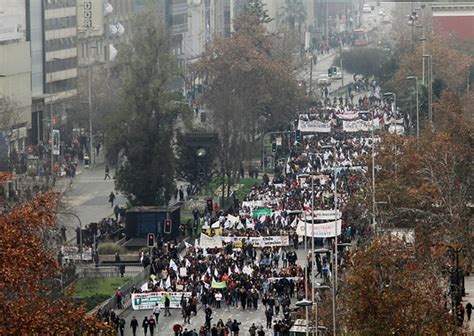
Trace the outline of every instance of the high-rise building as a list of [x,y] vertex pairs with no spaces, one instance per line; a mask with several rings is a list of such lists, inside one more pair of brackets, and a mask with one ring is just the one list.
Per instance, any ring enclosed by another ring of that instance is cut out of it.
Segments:
[[12,117],[6,122],[5,115],[1,116],[0,121],[5,121],[4,125],[0,124],[0,135],[3,151],[11,152],[15,150],[19,152],[23,150],[27,143],[27,130],[31,124],[31,70],[30,43],[26,35],[26,2],[23,0],[0,0],[0,104],[2,104],[0,111]]

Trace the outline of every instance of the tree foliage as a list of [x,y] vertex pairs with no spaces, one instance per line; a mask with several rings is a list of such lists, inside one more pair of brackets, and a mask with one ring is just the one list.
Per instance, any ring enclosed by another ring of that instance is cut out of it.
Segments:
[[[395,70],[395,64],[393,63],[393,59],[389,53],[380,48],[353,48],[348,51],[343,51],[342,56],[342,60],[343,66],[349,73],[360,74],[366,77],[374,76],[379,81],[384,81],[392,75]],[[340,62],[340,55],[334,60],[333,64],[339,66]]]
[[205,52],[202,58],[195,66],[195,70],[201,77],[206,79],[207,89],[204,95],[204,101],[213,112],[212,118],[219,135],[220,142],[219,157],[226,173],[230,174],[238,169],[246,153],[252,150],[250,146],[258,134],[267,130],[273,130],[286,127],[286,122],[296,111],[302,94],[291,71],[291,65],[289,59],[276,59],[272,53],[273,40],[264,27],[257,16],[245,11],[234,21],[235,33],[230,39],[216,39]]
[[53,193],[47,193],[39,196],[29,203],[21,204],[8,213],[0,215],[0,276],[0,335],[115,335],[113,329],[92,317],[86,315],[83,307],[75,307],[69,297],[58,299],[52,299],[47,295],[51,290],[50,281],[59,275],[60,269],[54,256],[58,253],[43,239],[56,224],[56,217],[54,211],[57,201],[57,195]]
[[15,101],[10,98],[11,97],[5,96],[0,94],[0,130],[4,130],[8,131],[18,122],[19,118],[19,104]]
[[441,278],[437,276],[440,272],[431,265],[416,261],[414,251],[410,245],[394,237],[384,236],[374,239],[365,249],[356,251],[352,258],[352,263],[345,274],[345,280],[342,285],[340,296],[342,308],[340,316],[344,327],[352,335],[446,335],[454,331],[454,318],[448,314],[446,307],[445,289]]
[[285,0],[284,8],[282,8],[284,12],[283,16],[283,20],[288,26],[290,30],[295,30],[296,27],[298,27],[298,31],[300,31],[301,27],[304,23],[306,19],[306,11],[305,6],[302,0]]
[[171,52],[168,38],[165,30],[155,12],[150,11],[137,17],[134,34],[129,43],[121,47],[119,54],[116,69],[122,78],[123,86],[121,92],[120,108],[108,133],[110,151],[123,157],[124,161],[118,169],[117,180],[117,186],[127,197],[130,203],[134,205],[160,205],[167,204],[174,191],[174,178],[175,168],[173,146],[175,123],[178,117],[189,110],[182,102],[182,98],[168,89],[169,85],[176,74],[176,66],[174,57]]

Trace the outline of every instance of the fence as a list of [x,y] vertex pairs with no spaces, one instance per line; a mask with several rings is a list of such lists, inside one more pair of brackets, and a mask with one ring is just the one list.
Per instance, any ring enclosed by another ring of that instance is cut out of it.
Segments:
[[[77,278],[99,278],[120,277],[121,275],[118,266],[99,266],[101,267],[96,267],[76,268],[76,274]],[[143,266],[132,266],[126,265],[125,268],[124,277],[134,277],[138,274],[143,270]]]
[[[150,266],[145,267],[140,273],[136,274],[135,277],[121,287],[121,290],[123,294],[123,301],[124,305],[130,299],[131,295],[132,288],[134,287],[138,288],[148,279],[150,270]],[[109,311],[116,308],[116,300],[114,294],[113,296],[100,305],[94,308],[89,314],[93,314],[100,308],[102,312]]]

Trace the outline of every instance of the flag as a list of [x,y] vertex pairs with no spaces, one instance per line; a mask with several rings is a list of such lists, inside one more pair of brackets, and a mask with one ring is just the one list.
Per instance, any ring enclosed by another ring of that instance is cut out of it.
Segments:
[[211,286],[212,288],[221,289],[226,288],[226,281],[224,281],[218,282],[213,279],[212,282]]
[[185,265],[186,267],[190,267],[191,265],[190,261],[187,259],[185,261]]
[[165,283],[165,289],[167,289],[171,288],[171,281],[169,275]]
[[191,244],[186,241],[184,241],[185,247],[188,248],[192,247],[192,244]]
[[170,268],[171,268],[176,272],[178,272],[178,267],[176,263],[175,263],[173,259],[170,259],[170,266],[169,264]]

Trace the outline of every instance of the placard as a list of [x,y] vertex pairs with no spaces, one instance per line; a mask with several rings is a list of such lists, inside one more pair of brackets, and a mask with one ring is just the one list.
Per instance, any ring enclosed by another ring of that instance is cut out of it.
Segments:
[[[335,221],[331,222],[316,224],[306,223],[306,230],[305,227],[305,222],[300,220],[296,229],[296,233],[300,236],[305,236],[305,232],[307,237],[311,237],[314,229],[314,238],[329,238],[335,236]],[[341,229],[342,221],[338,219],[337,224],[337,235],[341,235]]]
[[148,293],[135,293],[131,295],[132,306],[133,310],[142,310],[153,309],[157,303],[160,308],[164,308],[165,297],[168,296],[170,300],[170,308],[181,308],[181,299],[184,295],[185,298],[190,298],[193,294],[190,292],[150,292]]

